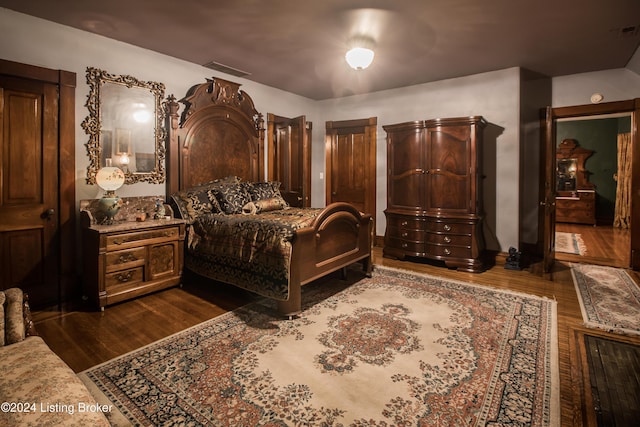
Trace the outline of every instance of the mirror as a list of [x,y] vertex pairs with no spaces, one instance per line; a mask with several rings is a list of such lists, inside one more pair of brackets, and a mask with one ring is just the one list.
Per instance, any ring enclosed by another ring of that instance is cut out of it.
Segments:
[[86,77],[90,90],[86,105],[90,113],[81,125],[89,136],[89,140],[86,145],[89,157],[89,164],[87,172],[87,184],[94,184],[97,171],[104,166],[118,166],[125,172],[125,184],[140,182],[161,183],[165,181],[164,161],[165,157],[165,131],[164,124],[166,112],[163,102],[165,86],[161,83],[140,81],[129,75],[114,75],[96,68],[88,67]]
[[557,191],[568,191],[572,192],[577,190],[576,183],[577,159],[573,158],[568,159],[557,159],[557,175],[556,179],[557,187]]

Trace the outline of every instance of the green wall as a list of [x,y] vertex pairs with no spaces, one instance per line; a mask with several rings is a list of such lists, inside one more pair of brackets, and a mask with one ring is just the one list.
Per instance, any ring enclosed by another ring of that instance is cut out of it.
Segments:
[[612,177],[617,171],[617,133],[629,132],[631,124],[630,116],[626,117],[582,120],[558,121],[556,125],[556,140],[557,146],[563,140],[569,138],[575,139],[582,148],[593,150],[593,155],[585,162],[585,167],[589,174],[589,181],[595,185],[596,195],[596,218],[600,221],[612,221],[614,216],[616,189],[616,182]]

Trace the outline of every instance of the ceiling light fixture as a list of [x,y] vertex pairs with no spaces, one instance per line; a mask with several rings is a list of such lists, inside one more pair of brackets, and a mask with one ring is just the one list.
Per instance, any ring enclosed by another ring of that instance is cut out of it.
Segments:
[[373,44],[373,40],[365,37],[360,37],[352,40],[352,48],[345,53],[345,58],[348,64],[355,70],[363,70],[370,66],[375,56],[374,52],[372,48]]

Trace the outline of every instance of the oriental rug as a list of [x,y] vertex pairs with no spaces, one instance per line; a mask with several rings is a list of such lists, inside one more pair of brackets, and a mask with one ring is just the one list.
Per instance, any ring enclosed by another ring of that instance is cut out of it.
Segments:
[[633,335],[640,335],[640,288],[624,269],[604,266],[573,263],[571,267],[572,276],[579,300],[585,326],[605,330],[611,332]]
[[253,303],[79,374],[99,400],[115,407],[110,420],[116,425],[307,426],[490,426],[507,425],[530,426],[560,426],[559,405],[556,304],[553,300],[376,266],[372,278],[365,278],[336,291],[335,280],[303,287],[303,313],[290,321],[276,317],[274,303],[264,300]]
[[575,233],[563,232],[556,232],[555,237],[555,251],[558,252],[580,255],[584,256],[587,253],[586,246],[580,234]]

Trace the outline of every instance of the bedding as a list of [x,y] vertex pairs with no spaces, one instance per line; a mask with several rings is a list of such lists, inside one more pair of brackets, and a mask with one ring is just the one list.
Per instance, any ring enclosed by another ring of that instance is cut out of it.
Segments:
[[322,210],[309,208],[305,209],[287,208],[250,215],[242,214],[205,214],[198,216],[187,232],[187,246],[185,260],[185,266],[194,272],[216,280],[227,282],[231,276],[236,285],[263,296],[279,300],[287,300],[289,293],[292,247],[292,241],[297,230],[310,226]]
[[310,208],[290,208],[279,192],[280,182],[243,182],[238,177],[230,176],[172,194],[173,203],[188,222],[186,241],[185,267],[196,273],[215,280],[227,282],[231,276],[235,285],[269,298],[287,300],[289,293],[292,247],[291,243],[297,230],[310,226],[322,210]]

